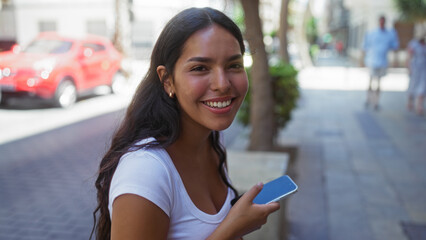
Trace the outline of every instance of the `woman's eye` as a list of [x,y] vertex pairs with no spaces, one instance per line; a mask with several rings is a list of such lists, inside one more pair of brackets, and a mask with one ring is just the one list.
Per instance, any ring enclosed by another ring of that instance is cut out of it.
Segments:
[[230,67],[231,68],[235,69],[239,69],[243,68],[243,64],[239,63],[233,63],[235,64],[231,64]]
[[203,66],[197,66],[192,68],[191,67],[191,71],[197,71],[195,72],[206,71],[207,69],[207,68]]

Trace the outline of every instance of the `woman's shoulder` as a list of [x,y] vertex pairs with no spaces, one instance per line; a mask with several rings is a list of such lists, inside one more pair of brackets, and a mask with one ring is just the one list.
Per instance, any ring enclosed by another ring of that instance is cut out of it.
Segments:
[[130,165],[131,168],[146,168],[150,169],[163,168],[169,170],[169,162],[168,155],[162,147],[149,145],[157,141],[153,138],[148,138],[138,142],[132,149],[121,157],[118,167],[122,165]]
[[167,156],[164,149],[157,147],[143,147],[138,149],[134,149],[122,156],[112,178],[109,195],[109,209],[112,213],[112,204],[117,197],[123,194],[134,194],[145,198],[149,200],[160,207],[169,216],[174,192],[173,170],[169,166]]

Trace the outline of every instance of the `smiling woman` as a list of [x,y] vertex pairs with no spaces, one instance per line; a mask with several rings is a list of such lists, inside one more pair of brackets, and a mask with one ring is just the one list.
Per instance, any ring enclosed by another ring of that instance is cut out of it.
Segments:
[[[165,91],[174,93],[179,103],[179,107],[183,116],[182,126],[186,128],[190,128],[194,129],[199,128],[219,131],[227,128],[232,122],[247,92],[248,85],[247,76],[243,66],[243,60],[239,44],[236,38],[224,28],[216,24],[214,24],[209,27],[198,31],[188,38],[183,48],[183,52],[176,63],[173,76],[171,75],[164,76],[166,72],[165,66],[161,65],[157,67],[157,71],[164,84]],[[197,126],[192,125],[188,126],[189,122],[195,122]],[[192,130],[190,134],[195,134]]]
[[237,26],[224,14],[211,8],[192,8],[183,11],[170,20],[160,35],[152,53],[150,69],[138,88],[121,125],[114,136],[110,148],[100,163],[99,175],[96,184],[98,191],[98,206],[94,213],[95,217],[99,211],[99,218],[95,227],[97,239],[235,239],[258,228],[265,223],[268,215],[280,208],[278,203],[263,205],[253,204],[252,201],[262,188],[261,184],[255,186],[245,194],[232,206],[231,201],[237,197],[237,193],[230,183],[227,175],[225,150],[219,141],[219,131],[228,128],[232,122],[247,92],[248,85],[247,76],[243,66],[244,45],[241,33]]

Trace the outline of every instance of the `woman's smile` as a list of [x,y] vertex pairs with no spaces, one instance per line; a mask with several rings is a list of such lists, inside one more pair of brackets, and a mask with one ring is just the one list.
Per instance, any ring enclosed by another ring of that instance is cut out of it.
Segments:
[[203,103],[208,106],[212,108],[217,108],[222,109],[220,108],[225,108],[231,105],[232,100],[230,99],[231,100],[221,101],[204,101]]

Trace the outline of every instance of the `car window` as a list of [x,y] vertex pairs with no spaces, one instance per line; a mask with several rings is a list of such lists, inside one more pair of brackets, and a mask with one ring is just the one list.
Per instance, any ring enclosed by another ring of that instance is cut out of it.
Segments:
[[104,45],[95,43],[84,43],[83,46],[85,48],[90,48],[95,52],[97,52],[102,51],[106,49]]
[[33,53],[40,53],[59,54],[68,52],[71,48],[73,43],[70,41],[59,40],[45,39],[39,39],[30,43],[24,51],[24,52]]

